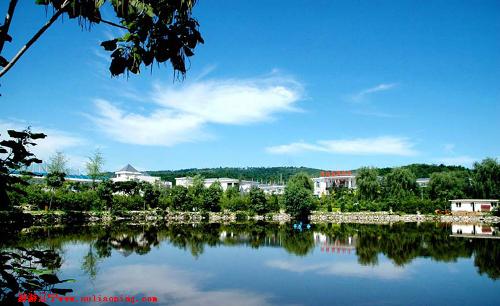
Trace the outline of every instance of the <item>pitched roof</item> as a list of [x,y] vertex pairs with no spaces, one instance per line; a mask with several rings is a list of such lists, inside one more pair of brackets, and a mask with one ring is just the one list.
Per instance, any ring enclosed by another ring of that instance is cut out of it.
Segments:
[[129,164],[126,165],[126,166],[116,172],[135,172],[139,173],[139,171],[134,168],[134,167]]

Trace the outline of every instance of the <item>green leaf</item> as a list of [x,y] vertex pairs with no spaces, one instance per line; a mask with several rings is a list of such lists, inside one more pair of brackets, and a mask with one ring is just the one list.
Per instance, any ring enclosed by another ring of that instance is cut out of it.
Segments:
[[7,131],[10,137],[15,138],[23,138],[28,136],[28,133],[24,131],[17,131],[13,130],[9,130]]
[[61,283],[61,282],[55,274],[43,274],[39,276],[41,277],[40,278],[46,282],[50,284],[56,284]]
[[113,77],[124,73],[127,66],[127,64],[126,60],[122,57],[113,57],[112,60],[111,64],[109,69]]
[[114,40],[110,40],[102,42],[101,45],[106,51],[114,51],[117,47],[117,39],[112,39]]
[[67,294],[65,293],[73,292],[73,290],[71,289],[64,289],[54,288],[50,290],[54,293],[65,295]]
[[31,133],[31,138],[34,140],[39,139],[43,139],[47,137],[47,135],[43,133]]

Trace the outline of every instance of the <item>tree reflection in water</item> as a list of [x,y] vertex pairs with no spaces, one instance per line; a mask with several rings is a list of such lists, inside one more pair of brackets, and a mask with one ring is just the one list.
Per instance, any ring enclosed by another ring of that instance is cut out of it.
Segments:
[[420,257],[431,258],[436,261],[453,262],[460,258],[469,258],[474,256],[474,263],[480,274],[484,274],[493,279],[500,279],[500,239],[470,239],[451,237],[451,225],[430,223],[398,223],[390,225],[333,224],[316,224],[309,230],[297,231],[289,224],[282,225],[269,223],[199,224],[171,224],[158,226],[150,225],[134,225],[123,223],[116,223],[105,226],[63,227],[49,229],[45,228],[31,228],[27,231],[18,234],[16,241],[9,241],[6,245],[30,247],[41,244],[49,246],[53,249],[60,249],[65,243],[77,241],[89,243],[89,250],[82,260],[82,268],[92,280],[98,272],[98,265],[101,260],[112,255],[113,250],[125,256],[135,253],[139,255],[146,254],[162,243],[168,243],[178,248],[188,251],[197,258],[203,254],[205,248],[223,245],[228,247],[235,246],[248,246],[253,248],[268,247],[283,248],[286,252],[299,256],[307,256],[315,247],[314,233],[320,233],[331,241],[344,241],[350,237],[355,241],[356,255],[361,265],[377,265],[379,255],[384,255],[396,265],[403,266]]

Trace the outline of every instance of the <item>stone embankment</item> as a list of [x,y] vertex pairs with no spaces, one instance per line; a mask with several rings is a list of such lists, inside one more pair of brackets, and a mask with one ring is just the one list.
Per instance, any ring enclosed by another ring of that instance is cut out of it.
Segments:
[[[113,221],[126,221],[156,223],[170,222],[175,223],[197,223],[201,222],[220,223],[226,223],[251,220],[284,223],[292,220],[289,214],[283,212],[265,215],[250,215],[245,212],[171,212],[158,209],[156,210],[116,212],[112,213],[108,211],[100,212],[55,211],[51,212],[36,211],[12,212],[0,212],[0,224],[11,223],[30,225],[41,225],[89,223],[107,223]],[[386,212],[354,212],[350,213],[330,212],[313,212],[309,218],[311,223],[351,223],[384,224],[398,222],[434,222],[479,224],[484,223],[489,224],[500,223],[500,217],[488,215],[432,215],[410,214],[397,214]]]
[[434,222],[457,223],[472,223],[476,224],[485,223],[489,224],[496,223],[500,223],[500,217],[492,216],[470,215],[466,216],[446,215],[432,215],[410,214],[392,214],[388,212],[356,212],[350,213],[328,212],[315,212],[310,217],[311,223],[322,223],[326,222],[331,223],[355,223],[378,224],[384,224],[398,222]]

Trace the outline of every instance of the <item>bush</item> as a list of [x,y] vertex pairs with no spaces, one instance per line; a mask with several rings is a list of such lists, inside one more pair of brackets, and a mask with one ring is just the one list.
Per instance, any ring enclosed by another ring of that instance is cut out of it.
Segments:
[[172,199],[170,192],[170,190],[166,191],[163,191],[160,196],[159,198],[158,205],[159,208],[164,209],[171,208],[173,204]]
[[171,196],[171,207],[173,210],[182,211],[190,211],[191,209],[190,205],[190,200],[188,196],[188,190],[186,187],[180,186],[174,186],[171,190],[170,194]]
[[249,192],[250,206],[250,210],[255,213],[261,215],[262,215],[268,212],[267,201],[264,193],[263,190],[255,186],[252,186]]
[[248,219],[248,214],[246,212],[238,211],[240,212],[236,212],[235,217],[237,222],[238,221],[247,221]]
[[297,218],[306,218],[314,207],[314,202],[313,195],[311,190],[307,189],[302,186],[294,184],[289,184],[285,189],[284,198],[284,202],[286,210],[292,217]]
[[39,209],[44,209],[46,205],[49,205],[50,199],[50,194],[43,190],[43,186],[41,185],[30,185],[25,188],[26,193],[21,200],[22,201],[27,204],[33,205],[35,207]]
[[71,210],[83,211],[94,210],[102,210],[104,207],[104,203],[99,197],[96,191],[92,190],[81,192],[68,192],[60,190],[55,192],[52,202],[52,209]]
[[249,210],[250,206],[250,200],[248,196],[246,195],[240,195],[229,198],[226,196],[223,197],[222,202],[222,206],[223,208],[234,212],[235,211],[245,211]]
[[159,203],[160,193],[152,184],[146,183],[144,184],[143,193],[143,200],[146,205],[150,208],[154,208],[158,207]]
[[267,199],[267,207],[269,212],[279,212],[280,208],[278,195],[272,194]]
[[142,210],[144,207],[144,203],[142,197],[135,195],[128,196],[126,195],[114,195],[113,198],[113,210],[116,211],[137,210]]
[[208,211],[215,212],[219,212],[221,209],[220,200],[222,196],[223,191],[221,186],[219,182],[214,182],[209,188],[205,189],[204,188],[202,193],[203,201],[203,210]]

